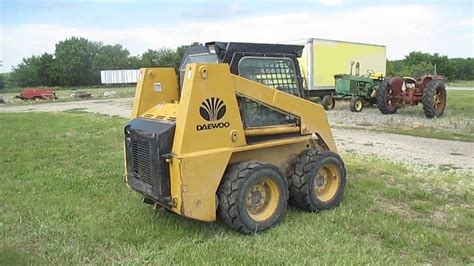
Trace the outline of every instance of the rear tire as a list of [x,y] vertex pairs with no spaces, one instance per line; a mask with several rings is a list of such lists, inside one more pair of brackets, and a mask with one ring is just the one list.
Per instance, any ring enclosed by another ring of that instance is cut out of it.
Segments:
[[443,114],[446,107],[446,98],[447,98],[445,86],[443,82],[436,80],[432,80],[428,82],[425,88],[423,98],[422,100],[424,112],[426,117],[430,118],[439,117]]
[[333,96],[332,98],[332,95],[327,95],[323,97],[321,103],[323,106],[325,110],[334,109],[335,105],[335,101]]
[[378,108],[382,114],[393,114],[397,111],[397,107],[391,102],[392,92],[389,82],[389,79],[385,79],[381,84],[377,92],[377,104]]
[[287,206],[288,194],[288,189],[287,182],[276,166],[256,161],[246,161],[231,166],[227,169],[217,193],[219,202],[218,207],[218,211],[219,215],[229,227],[244,234],[250,234],[266,230],[280,222],[283,216]]
[[344,163],[338,154],[330,151],[320,152],[314,149],[309,149],[300,154],[294,166],[290,172],[289,182],[290,204],[307,211],[320,211],[330,209],[339,205],[343,196],[346,179],[346,173]]
[[362,111],[363,107],[363,102],[362,98],[357,96],[353,96],[351,99],[350,108],[351,112],[358,112]]

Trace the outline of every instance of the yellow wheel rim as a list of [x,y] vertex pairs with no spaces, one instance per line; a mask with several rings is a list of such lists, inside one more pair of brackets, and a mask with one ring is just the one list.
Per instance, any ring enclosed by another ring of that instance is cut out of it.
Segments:
[[247,194],[246,204],[248,213],[251,218],[256,221],[264,221],[269,218],[270,218],[277,208],[279,199],[280,193],[277,186],[275,182],[269,178],[263,178],[254,183],[251,187]]
[[362,104],[363,106],[362,101],[358,100],[357,102],[356,100],[355,108],[356,106],[356,110],[358,110],[358,111],[362,109]]
[[329,164],[322,166],[314,178],[313,187],[314,193],[320,201],[326,202],[332,200],[336,194],[340,183],[340,179],[339,172],[337,169],[336,165]]

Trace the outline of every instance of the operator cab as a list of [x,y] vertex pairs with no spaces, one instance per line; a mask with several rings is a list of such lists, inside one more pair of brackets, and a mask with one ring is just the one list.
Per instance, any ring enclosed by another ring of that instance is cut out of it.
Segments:
[[[229,64],[230,72],[235,75],[241,76],[272,88],[280,90],[298,97],[303,97],[303,79],[297,58],[301,57],[304,46],[296,45],[268,44],[224,42],[210,42],[202,46],[195,46],[187,49],[180,65],[180,86],[182,86],[186,65],[190,63],[225,63]],[[244,128],[251,128],[286,125],[293,126],[297,124],[298,120],[294,117],[276,110],[272,109],[247,98],[237,96],[240,112],[243,119]]]

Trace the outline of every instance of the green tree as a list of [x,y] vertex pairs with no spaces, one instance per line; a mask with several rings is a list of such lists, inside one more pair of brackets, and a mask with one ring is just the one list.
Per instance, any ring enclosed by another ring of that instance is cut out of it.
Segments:
[[51,86],[57,85],[59,76],[58,75],[58,66],[54,57],[52,54],[45,53],[43,54],[37,58],[35,67],[40,85],[44,85]]
[[39,69],[39,57],[35,56],[32,56],[28,58],[24,58],[21,63],[14,67],[11,74],[11,78],[14,83],[19,86],[36,86],[41,85],[41,80],[40,82],[38,67]]
[[94,72],[93,65],[93,60],[99,51],[101,44],[97,42],[90,41],[84,38],[72,37],[56,44],[55,55],[58,64],[59,78],[60,76],[59,83],[62,85],[72,86],[83,85],[99,84],[99,74]]
[[134,69],[138,69],[142,67],[143,67],[143,65],[142,60],[140,56],[130,56],[128,59],[128,68]]
[[48,53],[45,53],[39,56],[32,56],[28,58],[24,58],[22,62],[18,65],[13,68],[11,75],[11,81],[19,86],[53,86],[58,85],[58,81],[60,77],[59,72],[59,68],[57,63],[53,55]]
[[99,72],[102,70],[110,70],[123,69],[128,68],[129,58],[129,51],[124,48],[119,44],[114,45],[106,45],[100,47],[92,62],[92,65],[95,72]]
[[8,73],[0,73],[0,90],[5,88],[7,86],[8,80],[7,81],[8,77]]
[[174,67],[176,58],[175,52],[171,49],[167,48],[162,48],[158,50],[149,49],[145,52],[142,55],[142,66],[145,67]]

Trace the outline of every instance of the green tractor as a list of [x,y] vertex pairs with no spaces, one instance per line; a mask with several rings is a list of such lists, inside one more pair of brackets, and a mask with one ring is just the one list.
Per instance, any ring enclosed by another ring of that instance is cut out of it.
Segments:
[[[334,98],[341,99],[351,97],[350,110],[353,112],[360,112],[364,106],[376,104],[377,102],[376,94],[377,90],[384,78],[383,73],[375,73],[374,71],[368,70],[366,75],[359,75],[360,66],[359,62],[355,62],[351,61],[350,74],[338,74],[334,76],[335,80],[335,93]],[[355,63],[355,75],[352,75],[352,68]]]

